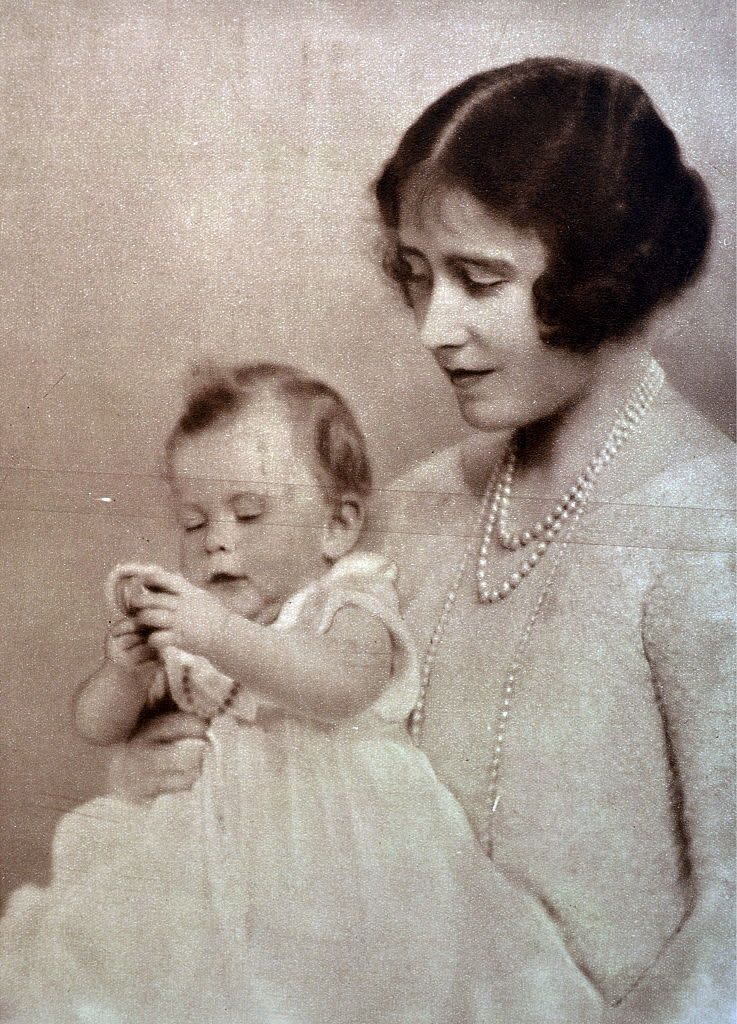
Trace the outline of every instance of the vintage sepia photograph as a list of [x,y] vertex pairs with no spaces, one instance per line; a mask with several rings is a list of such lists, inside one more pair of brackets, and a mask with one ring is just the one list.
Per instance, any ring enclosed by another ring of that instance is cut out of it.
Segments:
[[735,10],[728,0],[82,0],[0,0],[0,710],[0,1024],[732,1024],[735,1020]]

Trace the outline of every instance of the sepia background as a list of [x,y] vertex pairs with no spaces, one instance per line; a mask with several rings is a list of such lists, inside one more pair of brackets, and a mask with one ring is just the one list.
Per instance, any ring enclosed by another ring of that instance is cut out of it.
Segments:
[[662,317],[658,352],[672,380],[722,429],[734,434],[734,49],[732,4],[726,0],[533,0],[58,0],[0,0],[0,246],[2,253],[0,296],[0,695],[1,709],[0,898],[21,881],[44,879],[53,827],[58,815],[100,787],[105,756],[74,737],[68,710],[77,681],[98,661],[106,617],[100,584],[108,568],[123,557],[176,564],[160,470],[161,441],[178,410],[189,364],[205,355],[289,360],[311,368],[347,393],[367,430],[381,480],[461,434],[462,427],[439,374],[415,342],[411,321],[377,270],[378,233],[368,186],[404,128],[440,92],[472,72],[533,54],[561,53],[615,65],[632,73],[650,92],[713,190],[719,214],[712,263],[700,283]]

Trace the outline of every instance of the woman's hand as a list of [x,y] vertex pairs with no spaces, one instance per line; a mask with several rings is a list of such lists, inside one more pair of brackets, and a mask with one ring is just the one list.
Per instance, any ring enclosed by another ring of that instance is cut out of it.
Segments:
[[150,720],[126,743],[118,747],[111,762],[108,774],[108,791],[134,802],[141,802],[164,793],[189,790],[200,775],[206,742],[207,723],[196,716],[180,712],[174,712]]

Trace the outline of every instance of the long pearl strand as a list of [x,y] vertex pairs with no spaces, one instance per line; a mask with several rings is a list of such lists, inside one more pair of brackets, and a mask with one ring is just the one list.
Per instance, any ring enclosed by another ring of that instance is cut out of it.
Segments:
[[[567,531],[559,546],[548,576],[515,647],[511,664],[505,675],[501,705],[499,709],[487,787],[487,812],[485,828],[480,837],[480,843],[489,857],[492,853],[492,819],[499,803],[499,778],[502,760],[503,747],[519,669],[531,638],[533,629],[553,583],[559,564],[570,542],[573,531],[585,507],[579,506],[567,525]],[[475,544],[477,533],[472,535],[465,548],[462,560],[445,600],[422,663],[420,691],[409,720],[409,730],[412,741],[417,746],[421,745],[426,706],[436,660],[449,618],[454,608]],[[487,488],[481,511],[481,524],[487,518],[491,501],[491,489]]]
[[[567,520],[584,508],[590,497],[596,480],[643,418],[663,385],[664,377],[662,370],[656,361],[652,360],[644,376],[628,399],[622,412],[615,422],[602,448],[597,452],[563,495],[551,513],[528,529],[512,533],[506,526],[516,462],[516,444],[511,442],[505,455],[502,472],[492,488],[489,509],[480,547],[477,570],[478,599],[485,603],[495,603],[509,596],[534,569],[546,553],[550,544],[564,527]],[[494,587],[487,578],[488,556],[494,537],[506,550],[515,551],[533,544],[534,548],[508,576]]]
[[[653,360],[645,376],[627,403],[600,452],[591,461],[551,514],[558,528],[548,525],[548,519],[519,535],[519,543],[514,542],[512,549],[526,546],[534,540],[533,531],[552,533],[538,542],[537,557],[530,565],[535,566],[543,553],[538,545],[545,543],[545,550],[553,539],[558,541],[556,554],[535,605],[515,646],[511,663],[505,675],[488,778],[486,826],[480,840],[488,856],[492,855],[492,820],[500,802],[499,782],[504,744],[518,673],[529,644],[534,627],[554,581],[558,568],[585,507],[594,481],[631,432],[641,421],[663,385],[664,377],[660,366]],[[483,530],[477,575],[479,598],[484,603],[495,603],[481,592],[481,583],[486,582],[481,570],[487,566],[480,560],[486,557],[502,502],[511,492],[510,447],[497,473],[489,481],[482,502],[477,529],[472,530],[460,564],[446,597],[422,662],[419,696],[409,719],[409,731],[414,744],[420,746],[434,667],[447,624],[456,602],[479,533]],[[507,596],[513,586],[502,595]]]

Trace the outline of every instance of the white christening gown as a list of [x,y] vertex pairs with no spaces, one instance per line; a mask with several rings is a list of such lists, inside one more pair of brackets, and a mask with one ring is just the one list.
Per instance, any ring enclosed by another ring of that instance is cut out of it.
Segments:
[[[248,693],[211,721],[202,776],[190,792],[162,795],[142,805],[104,796],[81,806],[60,820],[53,843],[53,877],[49,887],[24,886],[13,895],[0,927],[0,1019],[17,1024],[415,1024],[521,1024],[568,1019],[571,991],[588,1008],[589,993],[539,906],[494,871],[475,840],[459,804],[437,780],[424,754],[410,743],[405,724],[419,692],[417,661],[399,614],[392,567],[376,555],[345,557],[326,576],[289,599],[272,629],[326,632],[339,608],[354,605],[383,621],[393,641],[394,671],[381,697],[366,711],[333,724],[318,724],[264,708]],[[219,702],[223,677],[200,659],[171,650],[166,661],[170,689],[179,706],[205,714]]]

